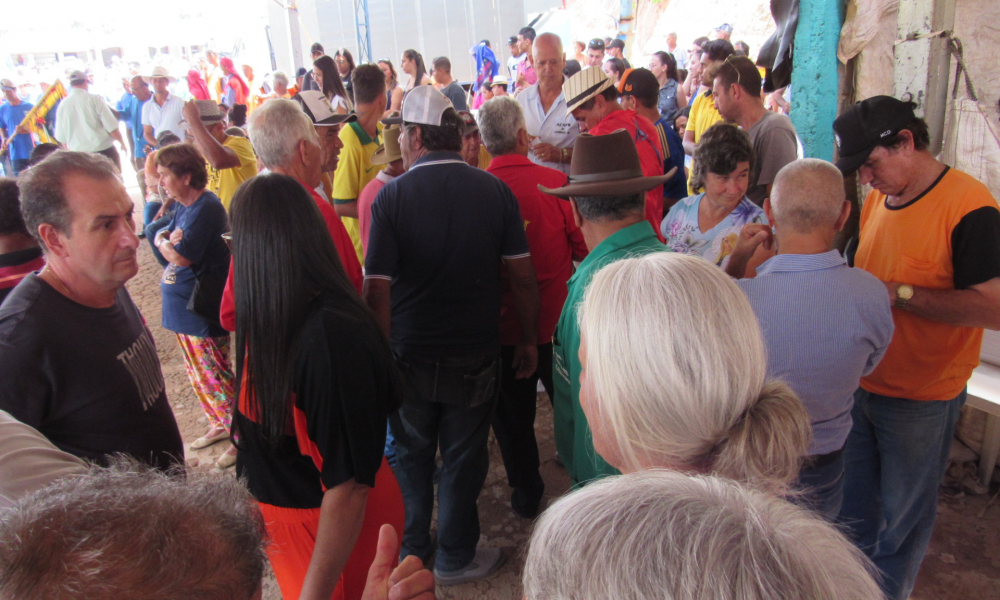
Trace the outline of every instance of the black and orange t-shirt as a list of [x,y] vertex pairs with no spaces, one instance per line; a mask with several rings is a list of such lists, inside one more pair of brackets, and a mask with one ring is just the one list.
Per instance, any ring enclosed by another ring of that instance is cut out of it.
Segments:
[[[958,170],[947,168],[926,192],[903,206],[893,207],[886,204],[886,195],[874,190],[867,196],[861,215],[861,231],[855,265],[883,280],[939,290],[966,289],[1000,276],[1000,212],[996,201],[982,183]],[[873,372],[861,380],[861,387],[872,393],[915,400],[950,400],[962,392],[979,360],[983,329],[961,327],[930,320],[893,308],[895,334],[885,356]]]
[[283,508],[312,509],[321,507],[324,491],[352,479],[359,483],[374,487],[377,473],[382,464],[388,413],[396,405],[392,369],[393,365],[380,356],[380,335],[374,323],[352,318],[325,303],[315,309],[307,320],[298,343],[290,402],[292,411],[283,437],[273,449],[257,434],[260,429],[243,395],[234,416],[240,436],[237,474],[246,479],[249,489],[258,501]]

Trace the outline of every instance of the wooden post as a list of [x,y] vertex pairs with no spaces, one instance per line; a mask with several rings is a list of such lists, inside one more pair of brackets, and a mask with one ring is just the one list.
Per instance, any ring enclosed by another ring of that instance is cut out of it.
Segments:
[[940,152],[942,143],[950,61],[947,43],[955,20],[955,0],[907,0],[900,3],[897,24],[897,41],[895,47],[894,94],[898,99],[909,93],[917,104],[916,114],[927,122],[931,141],[930,152],[935,155]]

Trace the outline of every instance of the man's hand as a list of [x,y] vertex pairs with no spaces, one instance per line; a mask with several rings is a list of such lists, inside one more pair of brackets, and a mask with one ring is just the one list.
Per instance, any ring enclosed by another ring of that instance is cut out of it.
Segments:
[[155,221],[160,219],[167,213],[168,207],[166,203],[163,203],[153,219]]
[[367,581],[361,600],[435,600],[435,580],[431,572],[424,568],[422,563],[416,556],[410,555],[394,568],[398,555],[398,539],[394,527],[384,523],[380,529],[375,558],[370,567]]
[[726,273],[735,278],[744,278],[748,263],[758,248],[762,245],[769,251],[773,246],[773,235],[769,225],[756,223],[749,223],[742,227],[726,268]]
[[516,345],[512,361],[512,365],[516,370],[515,379],[524,379],[529,377],[537,370],[538,360],[538,355],[537,346],[533,344],[520,344]]
[[189,125],[196,121],[200,122],[200,110],[195,100],[191,100],[183,104],[182,115]]
[[562,156],[562,149],[550,144],[540,142],[531,147],[532,152],[543,162],[560,163]]
[[30,130],[27,128],[21,125],[17,125],[15,128],[15,133],[25,135],[30,135]]
[[170,234],[169,239],[171,244],[176,246],[183,238],[183,231],[180,229],[174,229]]

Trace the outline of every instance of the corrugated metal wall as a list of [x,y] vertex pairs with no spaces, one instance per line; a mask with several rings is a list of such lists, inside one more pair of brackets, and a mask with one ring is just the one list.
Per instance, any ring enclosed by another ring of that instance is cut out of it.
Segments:
[[[506,39],[527,24],[525,0],[369,0],[369,16],[373,54],[376,59],[389,58],[397,68],[402,51],[411,48],[420,51],[428,65],[435,56],[449,56],[453,65],[453,77],[466,83],[474,77],[475,64],[469,50],[482,39],[488,39],[501,64],[505,64],[508,57]],[[330,54],[341,45],[357,55],[354,8],[352,0],[299,0],[298,7],[302,31],[303,56],[308,56],[309,43],[319,40]],[[528,0],[532,11],[539,9],[539,1],[549,3],[553,9],[561,4],[559,0]],[[277,48],[279,65],[292,65],[291,56],[283,56]],[[277,19],[272,18],[272,28],[288,27]]]

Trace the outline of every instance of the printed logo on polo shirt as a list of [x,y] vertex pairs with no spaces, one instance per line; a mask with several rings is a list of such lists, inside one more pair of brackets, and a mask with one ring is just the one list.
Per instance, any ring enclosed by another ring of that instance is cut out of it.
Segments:
[[523,222],[525,230],[527,230],[528,226],[530,222],[529,220],[524,220]]

